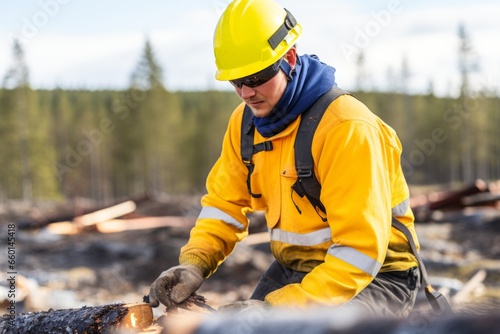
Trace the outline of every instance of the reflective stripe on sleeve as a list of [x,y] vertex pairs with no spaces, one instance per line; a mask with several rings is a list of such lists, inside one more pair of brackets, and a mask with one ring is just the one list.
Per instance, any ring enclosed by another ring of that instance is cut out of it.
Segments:
[[245,226],[238,221],[230,215],[219,209],[214,207],[206,206],[207,207],[203,207],[198,217],[198,219],[204,218],[211,219],[216,219],[221,220],[227,224],[232,226],[242,231],[245,230]]
[[314,246],[331,240],[331,232],[330,228],[325,228],[314,232],[302,234],[284,231],[280,229],[274,229],[270,230],[270,240],[275,241],[283,242],[288,244],[304,246]]
[[393,209],[392,207],[392,215],[396,217],[400,217],[405,215],[408,210],[410,203],[409,198],[408,198],[402,202],[394,207]]
[[372,276],[375,277],[381,268],[382,264],[370,257],[360,252],[353,248],[344,246],[336,245],[332,245],[326,253],[337,258],[345,262],[350,264],[355,267]]

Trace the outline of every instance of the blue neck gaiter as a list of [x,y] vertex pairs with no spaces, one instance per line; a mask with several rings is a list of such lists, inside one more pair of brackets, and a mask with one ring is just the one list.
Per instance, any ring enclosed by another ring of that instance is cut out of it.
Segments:
[[281,64],[281,68],[287,76],[289,81],[283,95],[269,115],[265,117],[254,117],[254,123],[259,133],[264,137],[272,137],[282,131],[301,114],[305,111],[322,95],[336,85],[335,80],[335,69],[323,63],[314,55],[302,55],[297,57],[296,67],[293,70],[285,60]]

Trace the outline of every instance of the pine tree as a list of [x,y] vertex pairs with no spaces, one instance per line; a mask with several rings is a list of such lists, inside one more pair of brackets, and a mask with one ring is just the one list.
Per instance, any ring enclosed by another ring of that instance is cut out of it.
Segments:
[[[24,200],[32,200],[32,186],[30,174],[30,164],[27,140],[28,132],[25,122],[27,117],[28,99],[30,94],[28,69],[24,59],[24,53],[19,42],[15,40],[13,46],[14,63],[5,76],[3,82],[4,88],[12,89],[10,109],[5,112],[17,115],[17,119],[13,119],[12,129],[16,129],[17,135],[15,133],[12,143],[16,143],[19,151],[15,153],[11,152],[12,156],[19,165],[21,173],[21,193]],[[14,177],[9,180],[11,190],[16,181]],[[7,155],[6,159],[10,159]]]
[[[470,114],[478,110],[471,110],[470,106],[473,99],[470,84],[470,76],[471,72],[476,71],[478,65],[473,50],[470,38],[464,24],[460,23],[458,30],[458,35],[460,40],[459,53],[459,60],[458,64],[461,76],[460,97],[459,97],[461,105],[464,110],[464,114]],[[471,115],[471,117],[464,118],[461,130],[461,155],[462,181],[471,182],[475,179],[475,171],[473,159],[473,152],[475,145],[473,141],[474,137],[475,128],[474,124],[476,115]],[[473,104],[478,104],[475,100]],[[471,109],[477,109],[477,106]]]
[[147,40],[146,40],[142,56],[131,76],[131,88],[136,89],[148,91],[159,87],[164,88],[163,81],[163,71],[161,67],[156,59],[151,43]]
[[1,155],[3,166],[2,180],[5,196],[9,198],[21,198],[26,201],[31,201],[36,198],[51,198],[58,197],[59,191],[57,182],[51,166],[55,158],[55,152],[48,139],[48,117],[40,112],[37,101],[37,94],[30,88],[28,67],[24,58],[24,52],[19,42],[14,40],[13,49],[14,63],[5,76],[3,82],[5,89],[2,104],[2,113],[6,122],[2,126],[2,139],[4,148]]
[[[121,107],[128,109],[126,115],[117,129],[117,133],[121,141],[115,148],[114,153],[119,160],[114,168],[119,178],[126,182],[126,188],[119,190],[131,193],[141,193],[165,191],[174,191],[178,178],[177,173],[179,169],[177,154],[181,153],[182,148],[178,145],[181,121],[181,114],[174,95],[167,92],[163,84],[163,71],[156,58],[150,42],[146,41],[142,55],[136,67],[132,73],[130,86],[123,99],[127,103]],[[128,165],[127,169],[121,168]]]

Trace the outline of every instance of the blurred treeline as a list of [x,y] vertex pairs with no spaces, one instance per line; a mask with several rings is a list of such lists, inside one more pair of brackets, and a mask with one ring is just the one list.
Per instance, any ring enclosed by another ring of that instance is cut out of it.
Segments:
[[[88,197],[101,202],[153,192],[175,194],[204,193],[206,175],[220,153],[221,143],[230,114],[239,101],[238,97],[231,91],[171,92],[166,90],[161,79],[163,74],[155,58],[150,44],[146,43],[143,56],[132,73],[129,89],[122,91],[63,90],[35,90],[30,88],[28,67],[24,64],[22,47],[16,43],[14,49],[16,62],[6,75],[0,93],[0,200],[11,199],[36,200],[69,198],[76,196]],[[500,98],[490,92],[470,94],[463,85],[461,97],[436,97],[431,92],[426,95],[410,95],[403,92],[396,93],[359,91],[354,94],[397,131],[404,146],[403,169],[410,184],[424,184],[470,182],[477,178],[488,180],[500,178],[500,144],[498,128],[500,121]]]

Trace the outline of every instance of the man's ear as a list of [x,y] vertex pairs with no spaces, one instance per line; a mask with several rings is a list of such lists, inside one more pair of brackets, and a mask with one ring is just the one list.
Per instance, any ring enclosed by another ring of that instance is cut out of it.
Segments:
[[285,58],[288,63],[291,67],[292,69],[295,67],[296,63],[296,47],[295,46],[290,49],[290,51],[289,49],[285,55]]

